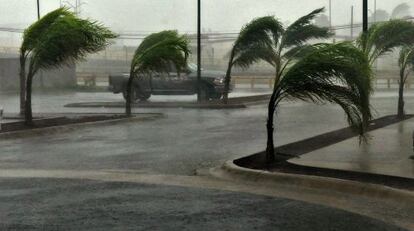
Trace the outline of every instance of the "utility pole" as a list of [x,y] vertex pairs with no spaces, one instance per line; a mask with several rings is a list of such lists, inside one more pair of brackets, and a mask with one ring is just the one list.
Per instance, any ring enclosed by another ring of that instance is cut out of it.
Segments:
[[201,78],[201,0],[198,0],[198,7],[197,12],[198,10],[197,17],[197,101],[200,102],[201,102]]
[[378,22],[377,21],[377,0],[374,0],[374,23]]
[[39,0],[37,0],[37,13],[38,21],[40,18],[40,7]]
[[331,31],[332,29],[332,0],[329,0],[329,27]]
[[351,40],[353,40],[354,34],[354,6],[351,6],[351,23],[350,32]]
[[368,0],[363,0],[363,32],[367,32],[368,30]]

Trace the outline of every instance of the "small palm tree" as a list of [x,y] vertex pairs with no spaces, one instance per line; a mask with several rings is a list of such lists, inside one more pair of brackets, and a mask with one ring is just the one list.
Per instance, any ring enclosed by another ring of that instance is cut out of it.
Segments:
[[[116,35],[106,28],[96,22],[78,18],[66,8],[59,8],[43,17],[34,24],[24,31],[23,42],[21,50],[24,58],[20,59],[25,62],[28,56],[30,59],[26,79],[25,121],[27,125],[32,125],[32,109],[31,104],[32,82],[34,75],[41,69],[46,69],[59,67],[63,65],[73,63],[84,58],[89,53],[97,52],[102,50],[109,44],[108,40],[116,37]],[[23,63],[21,72],[26,76],[25,63]]]
[[178,74],[187,68],[187,60],[190,53],[189,42],[185,36],[181,36],[175,31],[167,30],[147,36],[137,49],[134,54],[131,64],[129,77],[127,85],[126,110],[126,115],[131,116],[131,99],[132,85],[134,78],[150,75],[153,73],[168,72],[170,64],[173,64],[176,68]]
[[405,114],[404,109],[404,86],[408,77],[410,74],[413,68],[414,60],[414,46],[406,46],[401,49],[399,57],[400,76],[399,83],[399,90],[398,107],[397,116],[400,118],[404,118]]

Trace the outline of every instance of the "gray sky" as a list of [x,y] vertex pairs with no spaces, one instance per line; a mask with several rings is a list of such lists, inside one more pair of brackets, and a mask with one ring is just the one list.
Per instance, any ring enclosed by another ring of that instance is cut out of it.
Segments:
[[[196,0],[83,0],[82,11],[82,16],[91,18],[102,22],[117,32],[128,31],[156,31],[164,29],[177,29],[183,32],[193,32],[196,28]],[[215,31],[238,31],[241,26],[253,18],[265,15],[275,15],[283,22],[290,22],[316,8],[328,6],[328,0],[248,0],[202,0],[203,12],[203,28]],[[36,19],[36,0],[0,0],[0,26],[10,26],[24,28]],[[361,21],[362,0],[332,0],[333,24],[349,24],[351,4],[355,6],[356,17],[354,21]],[[414,10],[414,0],[377,0],[377,8],[391,11],[398,3],[407,2]],[[42,15],[52,10],[59,6],[59,0],[40,0]],[[370,0],[370,8],[373,9],[374,0]],[[74,0],[68,0],[74,4]]]
[[[101,22],[117,33],[134,32],[155,32],[167,29],[176,29],[183,33],[194,33],[196,29],[196,14],[197,0],[83,0],[81,17],[87,17]],[[238,32],[242,26],[254,18],[266,15],[274,15],[284,23],[289,23],[317,8],[322,7],[328,8],[329,0],[209,0],[202,0],[202,26],[204,30],[216,32]],[[0,0],[0,27],[10,27],[24,29],[37,19],[36,0]],[[332,19],[333,25],[340,25],[349,24],[351,20],[351,6],[355,6],[355,23],[362,22],[362,0],[332,0]],[[0,31],[0,47],[18,47],[21,41],[21,34]],[[401,3],[405,2],[409,4],[411,9],[414,9],[414,0],[377,0],[377,8],[391,12],[394,7]],[[41,10],[41,16],[59,7],[61,1],[74,4],[76,0],[40,0]],[[137,41],[131,40],[118,40],[117,45],[135,45]],[[374,0],[370,0],[370,10],[374,10]]]

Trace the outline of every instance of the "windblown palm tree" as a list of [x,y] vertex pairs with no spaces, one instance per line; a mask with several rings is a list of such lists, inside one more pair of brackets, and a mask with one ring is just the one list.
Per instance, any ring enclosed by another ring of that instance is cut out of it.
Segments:
[[24,115],[26,95],[26,65],[27,59],[33,50],[41,41],[40,39],[42,34],[44,34],[51,25],[60,17],[66,16],[70,14],[68,11],[63,8],[60,8],[54,11],[53,11],[46,15],[40,20],[33,24],[27,29],[25,31],[23,36],[24,40],[20,48],[20,114]]
[[273,92],[268,106],[267,137],[266,159],[268,163],[274,162],[275,156],[273,136],[274,130],[274,116],[280,102],[285,99],[296,99],[318,103],[327,102],[335,103],[341,106],[347,116],[348,122],[363,135],[370,116],[369,97],[371,89],[371,72],[368,61],[362,52],[349,43],[308,45],[309,40],[329,38],[331,34],[327,28],[322,28],[312,24],[313,19],[322,12],[322,7],[302,17],[286,28],[282,27],[280,23],[272,17],[265,17],[256,20],[244,27],[233,48],[229,63],[226,79],[228,84],[231,73],[231,67],[235,65],[246,67],[255,62],[262,60],[267,62],[275,68],[275,78]]
[[132,85],[134,78],[140,77],[154,73],[168,72],[171,64],[175,66],[178,75],[179,73],[187,68],[187,60],[190,53],[189,42],[185,36],[181,36],[175,31],[164,31],[156,33],[147,36],[137,49],[134,54],[131,64],[130,70],[130,74],[127,85],[126,110],[126,115],[131,115],[131,99]]
[[400,71],[399,88],[398,108],[397,115],[400,118],[404,118],[405,114],[404,109],[404,87],[407,79],[411,72],[412,72],[414,63],[414,46],[406,46],[401,49],[400,53],[399,62]]
[[[32,87],[32,80],[36,73],[41,69],[46,69],[59,67],[66,64],[70,64],[83,59],[89,53],[97,52],[102,50],[109,44],[108,40],[117,36],[109,30],[98,23],[78,18],[72,13],[65,8],[59,8],[43,17],[27,29],[25,29],[21,51],[23,63],[28,57],[30,58],[28,70],[26,78],[25,115],[25,121],[27,125],[32,125],[32,119],[31,97]],[[21,64],[22,70],[22,75],[26,76],[25,63]]]

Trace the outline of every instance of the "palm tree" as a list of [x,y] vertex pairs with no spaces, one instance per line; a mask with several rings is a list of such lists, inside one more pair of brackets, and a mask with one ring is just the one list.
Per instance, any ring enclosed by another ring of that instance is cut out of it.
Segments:
[[109,43],[109,39],[116,38],[115,34],[95,21],[91,21],[78,18],[66,8],[59,8],[43,17],[24,31],[23,42],[21,52],[24,56],[23,60],[30,58],[27,76],[25,69],[25,63],[21,64],[22,72],[26,77],[25,121],[27,125],[32,125],[32,109],[31,104],[32,82],[34,75],[41,69],[46,69],[59,67],[66,64],[67,65],[83,59],[89,53],[97,52],[103,50]]
[[328,38],[331,34],[328,29],[315,26],[312,22],[316,16],[322,12],[322,7],[302,17],[286,28],[283,28],[279,22],[271,17],[265,17],[256,20],[244,27],[237,40],[230,56],[229,67],[226,78],[228,83],[232,65],[238,65],[236,60],[241,60],[242,67],[246,67],[259,60],[264,60],[275,68],[275,78],[273,90],[268,107],[266,160],[268,164],[275,160],[274,139],[274,116],[280,102],[285,99],[296,99],[318,103],[326,102],[335,103],[341,106],[347,115],[348,121],[361,135],[365,133],[365,128],[371,116],[369,104],[369,97],[371,89],[371,70],[368,62],[363,53],[350,43],[308,45],[311,40]]
[[27,29],[25,31],[23,36],[24,40],[20,48],[20,114],[24,115],[26,95],[26,65],[27,59],[33,50],[41,41],[40,39],[42,34],[45,33],[50,26],[52,24],[60,17],[66,16],[70,13],[63,8],[58,8],[60,9],[55,10],[46,15],[40,20],[33,24]]
[[397,116],[400,118],[404,118],[405,114],[404,109],[404,86],[408,77],[410,74],[413,68],[414,60],[414,46],[406,46],[401,49],[399,57],[400,76],[399,83],[399,90],[398,107]]
[[185,36],[181,36],[175,31],[168,30],[148,35],[140,45],[135,52],[131,63],[129,79],[127,84],[126,113],[129,117],[131,114],[131,99],[132,85],[134,78],[152,74],[153,73],[168,72],[169,67],[172,63],[176,68],[178,74],[187,68],[187,60],[190,53],[189,42]]

